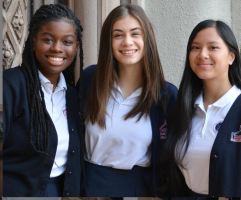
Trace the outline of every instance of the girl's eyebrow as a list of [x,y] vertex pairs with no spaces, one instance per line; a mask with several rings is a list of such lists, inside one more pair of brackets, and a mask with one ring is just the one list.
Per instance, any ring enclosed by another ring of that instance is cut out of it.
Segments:
[[[55,36],[53,34],[48,32],[45,32],[40,35],[49,35],[53,37]],[[74,35],[70,34],[63,36],[66,37],[73,37],[74,39]]]
[[[212,42],[208,42],[208,44],[212,44],[217,43],[215,44],[220,44],[220,42],[214,41],[210,41]],[[192,44],[199,44],[199,42],[193,41]]]
[[138,30],[138,29],[142,31],[141,28],[137,27],[130,30],[131,31]]
[[[137,29],[141,30],[141,28],[137,27],[130,29],[130,31],[139,30]],[[112,31],[112,32],[116,31],[123,32],[123,30],[119,29],[115,29],[113,30]]]

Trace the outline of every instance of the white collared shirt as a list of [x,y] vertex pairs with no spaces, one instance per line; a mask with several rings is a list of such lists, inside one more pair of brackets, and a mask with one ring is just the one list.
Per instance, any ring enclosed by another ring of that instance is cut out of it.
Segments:
[[108,102],[106,110],[108,114],[106,117],[106,129],[101,129],[96,122],[93,126],[90,122],[86,123],[86,145],[88,156],[89,161],[95,164],[99,165],[108,166],[113,168],[130,170],[134,165],[138,165],[144,167],[150,166],[151,158],[151,153],[150,146],[152,139],[152,132],[150,118],[148,115],[147,117],[143,116],[137,123],[138,116],[124,120],[125,115],[133,108],[139,99],[142,91],[142,87],[138,89],[125,99],[123,95],[119,86],[116,84],[114,84],[115,90],[111,91],[111,95]]
[[237,97],[241,94],[241,90],[234,86],[218,100],[214,103],[208,106],[207,111],[205,110],[203,102],[203,94],[200,94],[195,103],[196,109],[195,114],[192,120],[191,139],[187,152],[184,158],[183,163],[187,170],[180,168],[185,178],[187,184],[190,189],[195,192],[201,194],[209,194],[209,172],[210,156],[213,144],[217,135],[221,125],[230,109]]
[[39,70],[39,76],[41,84],[42,89],[44,93],[44,98],[47,110],[52,120],[56,130],[58,139],[58,143],[56,153],[54,160],[55,161],[53,165],[50,177],[56,177],[64,173],[64,172],[66,168],[68,148],[69,146],[69,135],[67,119],[66,100],[66,93],[67,87],[65,79],[63,74],[62,73],[60,74],[58,84],[53,93],[53,85]]

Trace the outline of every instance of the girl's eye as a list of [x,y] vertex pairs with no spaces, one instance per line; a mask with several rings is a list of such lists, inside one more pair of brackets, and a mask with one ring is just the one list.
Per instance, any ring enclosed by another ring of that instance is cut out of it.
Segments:
[[192,46],[191,50],[192,49],[199,49],[199,47],[197,46]]
[[44,41],[48,43],[50,43],[54,41],[50,38],[44,38]]
[[211,49],[217,49],[217,47],[216,46],[212,46]]
[[63,43],[66,45],[70,45],[74,43],[73,42],[69,40],[65,40]]
[[141,34],[137,32],[134,32],[132,35],[136,36]]
[[119,34],[115,34],[114,37],[121,37],[123,35]]

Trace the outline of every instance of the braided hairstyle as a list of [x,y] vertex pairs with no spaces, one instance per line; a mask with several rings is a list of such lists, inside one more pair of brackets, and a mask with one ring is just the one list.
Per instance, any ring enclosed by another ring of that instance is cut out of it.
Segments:
[[[25,48],[22,55],[22,69],[26,78],[27,88],[27,92],[30,110],[30,128],[29,135],[31,144],[34,150],[44,156],[48,156],[49,139],[53,128],[51,119],[47,111],[44,99],[44,94],[41,88],[41,84],[39,78],[37,63],[35,56],[33,44],[34,44],[33,39],[36,34],[41,28],[45,24],[52,21],[58,21],[63,20],[66,22],[71,24],[75,29],[79,46],[80,70],[80,83],[79,92],[80,112],[83,113],[83,102],[82,93],[83,87],[82,81],[83,73],[83,61],[82,36],[81,32],[83,31],[82,27],[79,20],[73,12],[69,8],[62,4],[50,4],[48,5],[44,5],[39,8],[33,16],[30,22],[29,29],[29,34],[27,39],[25,43]],[[74,60],[67,69],[63,71],[64,76],[67,83],[73,86],[75,85],[75,77],[74,70],[76,62],[77,55],[75,55]],[[80,118],[81,126],[81,131],[82,143],[83,141],[83,118],[81,114]]]

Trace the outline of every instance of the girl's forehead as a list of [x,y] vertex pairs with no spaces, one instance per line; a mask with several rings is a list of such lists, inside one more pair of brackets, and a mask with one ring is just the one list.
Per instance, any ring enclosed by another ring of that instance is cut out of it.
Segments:
[[62,26],[64,29],[69,28],[71,28],[75,30],[76,32],[76,28],[74,23],[75,22],[68,19],[63,18],[61,19],[48,21],[44,22],[40,25],[38,30],[44,29],[45,28]]
[[37,34],[41,32],[50,32],[54,34],[71,34],[77,36],[76,28],[75,27],[73,23],[72,24],[70,20],[60,19],[62,20],[50,21],[42,24],[38,30],[37,30],[35,34]]
[[131,15],[126,15],[122,17],[117,20],[113,23],[112,30],[116,28],[126,29],[136,27],[142,28],[140,21],[135,17]]
[[195,41],[195,39],[204,40],[213,39],[222,40],[222,39],[217,30],[215,27],[208,27],[206,28],[205,28],[199,31],[196,35],[194,39]]

